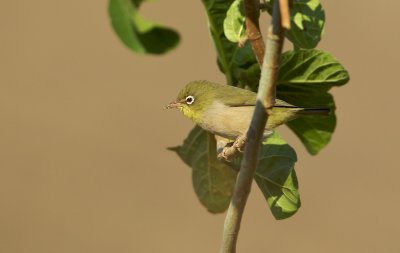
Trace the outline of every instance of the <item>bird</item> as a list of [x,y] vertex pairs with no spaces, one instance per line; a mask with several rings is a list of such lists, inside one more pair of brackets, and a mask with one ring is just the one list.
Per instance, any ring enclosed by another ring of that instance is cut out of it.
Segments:
[[[241,136],[245,135],[249,127],[256,103],[257,94],[249,90],[244,89],[229,85],[223,85],[204,80],[190,82],[183,88],[179,92],[176,100],[163,107],[167,109],[177,108],[188,118],[205,130],[221,137],[234,140]],[[279,99],[276,99],[271,113],[268,118],[263,136],[269,136],[275,128],[297,118],[309,115],[330,115],[330,108],[304,108],[296,106]]]

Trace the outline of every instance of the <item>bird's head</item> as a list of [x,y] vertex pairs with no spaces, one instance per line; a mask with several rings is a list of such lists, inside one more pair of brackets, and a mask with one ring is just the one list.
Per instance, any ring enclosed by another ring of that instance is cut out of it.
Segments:
[[165,107],[167,109],[173,108],[177,108],[187,117],[196,122],[200,121],[203,113],[213,102],[217,93],[218,89],[218,84],[211,83],[207,81],[194,81],[187,84],[179,93],[176,100],[172,102]]

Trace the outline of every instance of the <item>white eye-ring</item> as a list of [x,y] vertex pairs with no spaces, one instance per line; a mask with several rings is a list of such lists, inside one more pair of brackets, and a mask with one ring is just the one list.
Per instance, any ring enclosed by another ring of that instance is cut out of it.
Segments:
[[195,100],[196,99],[192,96],[187,96],[185,99],[186,104],[191,105]]

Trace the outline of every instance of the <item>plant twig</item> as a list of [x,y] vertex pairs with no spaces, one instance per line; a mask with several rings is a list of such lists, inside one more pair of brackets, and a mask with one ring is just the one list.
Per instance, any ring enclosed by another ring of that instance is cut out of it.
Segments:
[[281,26],[286,29],[290,29],[290,17],[289,4],[290,4],[288,0],[279,0],[280,8],[281,22]]
[[246,35],[252,46],[252,48],[256,56],[258,62],[260,66],[262,66],[265,49],[265,46],[259,26],[259,0],[244,0],[245,13],[246,19]]
[[260,146],[268,116],[275,101],[276,82],[279,68],[280,57],[283,45],[283,30],[281,27],[281,20],[279,4],[280,1],[275,1],[273,11],[272,22],[268,31],[266,47],[266,51],[263,62],[259,88],[257,95],[257,101],[255,109],[249,129],[247,133],[247,138],[244,155],[238,175],[229,208],[225,219],[222,245],[220,253],[232,253],[236,252],[236,245],[242,217],[258,162],[258,155]]
[[[259,25],[259,14],[260,4],[258,0],[244,0],[245,13],[246,19],[246,34],[245,39],[250,41],[254,53],[260,66],[262,66],[265,52],[265,46],[261,31]],[[223,148],[221,152],[218,154],[218,158],[228,161],[232,158],[239,154],[244,148],[246,139],[245,136],[239,136],[235,141],[234,145],[229,145]],[[238,46],[243,46],[244,42],[240,41]]]

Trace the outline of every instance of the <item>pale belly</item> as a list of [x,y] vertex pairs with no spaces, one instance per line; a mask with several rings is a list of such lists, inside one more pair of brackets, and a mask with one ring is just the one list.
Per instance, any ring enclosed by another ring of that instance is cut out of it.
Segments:
[[[241,135],[246,134],[251,121],[255,106],[245,106],[233,107],[227,106],[222,103],[215,101],[203,114],[200,122],[195,122],[201,127],[206,130],[215,134],[229,139],[234,140]],[[283,108],[273,108],[273,114],[269,116],[264,133],[264,138],[273,133],[274,128],[290,120],[293,120],[299,116],[295,113],[297,108],[290,110]]]
[[230,107],[218,102],[214,102],[210,109],[204,112],[202,119],[204,119],[198,123],[202,128],[215,134],[232,140],[236,139],[239,136],[246,133],[250,123],[254,110],[254,106],[234,107]]

